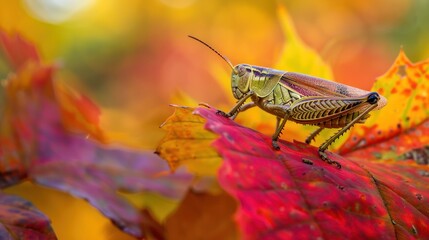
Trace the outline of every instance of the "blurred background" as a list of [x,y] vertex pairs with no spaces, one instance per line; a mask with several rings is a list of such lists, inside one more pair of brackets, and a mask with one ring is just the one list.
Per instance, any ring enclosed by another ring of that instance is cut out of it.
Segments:
[[193,35],[205,41],[230,58],[234,64],[243,63],[272,67],[287,41],[281,30],[277,12],[279,5],[285,6],[299,35],[307,45],[315,50],[332,67],[334,80],[368,90],[376,77],[384,73],[392,63],[402,46],[413,62],[429,57],[427,24],[429,20],[429,2],[422,0],[330,1],[243,1],[157,0],[142,1],[130,0],[126,2],[91,0],[22,0],[3,2],[0,11],[0,27],[9,31],[18,31],[38,45],[45,60],[62,65],[59,75],[66,83],[88,94],[103,110],[103,122],[112,133],[135,146],[153,149],[162,135],[158,127],[171,112],[168,103],[175,103],[172,98],[179,92],[185,93],[196,100],[218,106],[227,102],[231,94],[222,90],[214,79],[211,66],[216,62],[229,74],[228,66],[208,49],[186,36]]
[[[260,1],[252,0],[229,1],[225,0],[208,1],[196,0],[134,0],[122,1],[80,0],[19,0],[15,1],[2,1],[0,9],[0,29],[17,32],[36,43],[46,62],[62,65],[58,78],[79,91],[86,93],[102,108],[102,123],[112,140],[140,149],[154,149],[164,133],[157,127],[173,112],[168,103],[181,103],[178,96],[183,93],[199,102],[205,102],[213,106],[226,106],[230,101],[231,92],[225,92],[215,79],[212,69],[213,64],[219,64],[227,75],[231,70],[214,53],[186,36],[192,35],[204,40],[230,59],[234,64],[245,63],[270,67],[274,65],[287,41],[281,29],[277,12],[280,5],[286,8],[299,35],[306,44],[317,52],[332,69],[335,81],[369,90],[375,78],[386,72],[402,47],[413,62],[429,58],[429,30],[429,0],[379,0],[369,1],[353,0],[349,1],[335,0],[309,1],[277,0]],[[11,190],[32,201],[53,220],[54,227],[60,239],[126,239],[127,237],[118,232],[96,211],[83,201],[46,189],[36,188],[27,184]],[[0,78],[8,74],[4,65],[0,64]]]

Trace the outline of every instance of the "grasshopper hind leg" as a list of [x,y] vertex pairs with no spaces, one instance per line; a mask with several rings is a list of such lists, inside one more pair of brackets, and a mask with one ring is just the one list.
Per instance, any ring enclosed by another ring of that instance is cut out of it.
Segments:
[[353,122],[351,123],[350,123],[346,126],[340,130],[335,134],[327,140],[319,147],[318,152],[319,155],[321,159],[329,164],[334,165],[339,169],[341,169],[341,164],[336,161],[329,159],[329,158],[325,152],[330,145],[337,139],[342,135],[348,130],[351,128],[354,122]]
[[325,154],[325,150],[320,150],[320,147],[318,151],[318,152],[321,159],[331,165],[337,165],[335,166],[339,169],[341,169],[342,166],[341,165],[339,162],[329,159],[326,153]]
[[308,136],[305,141],[306,144],[310,144],[320,132],[325,128],[322,127],[320,127],[317,129]]
[[336,165],[339,169],[341,168],[341,164],[328,158],[326,153],[325,152],[329,146],[330,145],[337,139],[347,131],[356,123],[364,117],[372,110],[377,106],[376,102],[372,105],[371,105],[345,126],[335,134],[322,144],[319,148],[318,152],[321,159],[327,163]]
[[[329,142],[325,149],[319,148],[318,153],[321,159],[329,164],[334,165],[336,165],[339,169],[341,168],[341,164],[340,164],[336,161],[330,160],[325,152],[330,143],[334,142],[342,133],[337,136],[338,135],[335,135],[331,138],[326,141],[327,142]],[[325,128],[322,127],[320,127],[314,131],[306,138],[305,142],[306,144],[310,144],[320,132]]]

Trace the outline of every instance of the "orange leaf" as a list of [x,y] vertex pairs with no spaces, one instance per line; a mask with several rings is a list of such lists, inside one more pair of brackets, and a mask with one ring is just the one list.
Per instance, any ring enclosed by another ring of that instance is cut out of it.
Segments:
[[179,208],[171,215],[167,218],[166,225],[167,239],[203,239],[207,240],[211,239],[215,240],[220,239],[237,239],[237,229],[233,219],[233,215],[236,209],[237,205],[233,198],[223,191],[219,194],[213,195],[206,193],[198,193],[191,191],[189,191],[183,200]]
[[401,50],[394,64],[387,73],[380,77],[371,89],[378,92],[387,98],[389,102],[382,110],[372,112],[370,117],[364,125],[357,125],[353,127],[349,136],[345,143],[340,147],[339,152],[342,154],[359,155],[366,154],[368,157],[373,156],[377,158],[394,158],[414,148],[419,148],[429,144],[429,138],[427,138],[427,123],[423,123],[429,119],[429,59],[425,61],[415,64],[410,62],[403,51]]
[[80,133],[85,133],[90,137],[99,141],[104,142],[106,141],[105,137],[100,127],[100,109],[87,97],[62,84],[58,83],[55,85],[56,95],[59,102],[62,116],[62,120],[65,125],[69,130]]

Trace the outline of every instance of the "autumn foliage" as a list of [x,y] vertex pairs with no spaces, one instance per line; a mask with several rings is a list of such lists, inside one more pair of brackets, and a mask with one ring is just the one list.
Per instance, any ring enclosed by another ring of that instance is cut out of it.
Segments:
[[[162,235],[162,228],[146,210],[137,208],[118,194],[118,190],[129,192],[156,192],[169,198],[181,198],[186,190],[192,177],[188,173],[163,174],[167,169],[167,165],[151,152],[137,152],[124,148],[112,147],[102,144],[104,137],[98,123],[99,110],[89,99],[75,92],[61,83],[54,80],[55,66],[42,63],[34,52],[34,47],[22,40],[19,35],[9,35],[2,32],[0,36],[2,41],[2,46],[6,53],[15,73],[3,82],[6,102],[1,121],[0,139],[1,143],[1,187],[5,187],[29,180],[41,185],[57,189],[84,199],[97,208],[116,225],[124,231],[137,237],[152,235]],[[33,235],[40,239],[57,239],[46,217],[24,200],[2,194],[2,222],[5,226],[0,234],[6,238],[31,239]]]
[[[417,164],[412,161],[403,162],[383,161],[370,161],[364,158],[345,158],[333,153],[329,154],[333,160],[340,162],[343,166],[341,170],[320,160],[316,148],[300,142],[281,142],[281,152],[272,151],[270,137],[239,125],[218,115],[215,109],[178,107],[174,116],[170,119],[169,124],[175,124],[176,140],[182,142],[188,140],[188,144],[206,137],[200,134],[188,134],[188,138],[182,134],[181,124],[193,122],[197,115],[202,119],[206,119],[206,123],[198,123],[207,130],[207,136],[210,137],[212,131],[220,136],[211,144],[223,158],[223,163],[218,172],[218,180],[223,189],[240,202],[235,217],[244,239],[311,239],[319,237],[329,239],[395,239],[424,238],[428,237],[429,211],[427,200],[429,193],[427,182],[428,168]],[[199,161],[199,155],[190,158],[178,153],[178,158],[186,165],[193,160]]]
[[[300,126],[286,127],[284,131],[297,140],[280,140],[281,151],[274,151],[271,146],[271,137],[264,132],[273,128],[272,124],[265,122],[267,115],[255,115],[252,121],[239,117],[236,121],[220,116],[215,108],[205,105],[191,107],[172,105],[174,112],[161,126],[165,133],[157,148],[149,151],[130,149],[117,144],[113,145],[99,124],[100,109],[87,97],[55,78],[58,66],[43,62],[35,46],[17,34],[0,32],[0,47],[9,64],[11,73],[3,82],[4,102],[0,124],[0,185],[3,189],[26,181],[62,191],[87,201],[124,232],[139,239],[390,239],[429,239],[429,170],[428,163],[429,107],[429,61],[411,63],[402,50],[391,68],[375,82],[373,89],[386,97],[389,103],[383,110],[373,112],[365,125],[356,125],[345,138],[327,155],[342,165],[341,170],[321,160],[315,147],[303,143],[304,130]],[[0,239],[57,239],[48,217],[22,197],[0,193]],[[287,22],[287,15],[280,9],[284,33],[292,39],[289,49],[307,53],[312,71],[319,76],[330,77],[331,73],[316,54],[305,47],[295,35],[294,30]],[[138,207],[126,198],[125,193],[155,194],[174,202],[175,206],[164,219],[154,215],[152,206]],[[290,51],[286,48],[276,67],[286,69],[291,62],[285,54]]]

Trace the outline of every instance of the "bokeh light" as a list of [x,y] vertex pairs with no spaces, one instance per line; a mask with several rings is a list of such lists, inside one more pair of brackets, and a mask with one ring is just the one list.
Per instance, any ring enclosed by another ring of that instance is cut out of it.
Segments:
[[84,10],[89,7],[93,4],[95,0],[22,0],[25,6],[29,13],[38,19],[50,23],[57,24],[63,22],[67,20],[75,14],[79,12]]
[[188,7],[193,4],[196,0],[161,0],[159,1],[166,5],[173,8],[184,8]]

